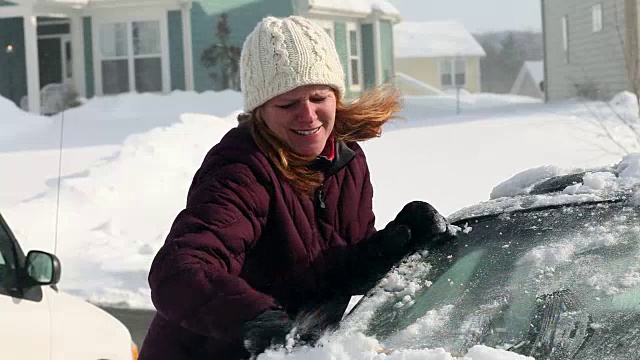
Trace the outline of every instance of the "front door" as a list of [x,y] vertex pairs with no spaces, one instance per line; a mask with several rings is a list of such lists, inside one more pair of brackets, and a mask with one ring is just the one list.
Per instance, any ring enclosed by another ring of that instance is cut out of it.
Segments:
[[40,76],[40,86],[41,88],[48,84],[55,83],[62,84],[71,82],[72,78],[72,58],[71,39],[69,35],[62,35],[60,36],[42,37],[38,39],[39,66]]
[[61,41],[61,37],[48,37],[38,39],[39,68],[40,78],[40,86],[41,88],[48,84],[55,83],[62,83],[62,64]]

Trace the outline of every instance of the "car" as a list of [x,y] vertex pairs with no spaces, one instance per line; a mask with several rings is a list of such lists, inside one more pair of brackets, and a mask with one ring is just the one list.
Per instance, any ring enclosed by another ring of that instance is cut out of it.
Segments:
[[393,351],[442,348],[455,357],[462,357],[475,347],[487,347],[512,353],[516,359],[525,356],[537,359],[637,359],[640,351],[640,154],[626,156],[616,165],[569,173],[560,173],[548,167],[528,170],[497,186],[491,199],[451,214],[449,232],[407,256],[367,293],[345,318],[341,326],[377,339],[384,348]]
[[59,360],[136,360],[138,351],[127,328],[118,320],[103,310],[77,297],[61,292],[56,286],[61,276],[61,265],[59,259],[53,254],[32,249],[25,255],[6,221],[0,213],[0,336],[2,359]]

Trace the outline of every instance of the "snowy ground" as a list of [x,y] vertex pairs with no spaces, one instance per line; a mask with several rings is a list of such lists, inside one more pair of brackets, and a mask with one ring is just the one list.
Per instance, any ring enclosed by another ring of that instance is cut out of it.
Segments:
[[[131,94],[92,100],[83,106],[54,117],[42,117],[26,114],[0,97],[0,186],[0,209],[26,250],[36,248],[57,253],[63,264],[62,290],[82,296],[93,301],[137,307],[151,307],[146,279],[147,271],[154,254],[161,245],[174,217],[184,204],[186,190],[205,153],[232,126],[241,103],[239,94],[231,92],[197,94],[176,92],[168,96]],[[388,126],[382,137],[363,144],[369,160],[375,192],[374,203],[378,226],[384,226],[406,202],[415,199],[428,200],[445,215],[488,198],[494,186],[524,169],[552,164],[562,168],[575,168],[608,164],[619,160],[624,152],[602,131],[598,119],[609,125],[628,151],[638,151],[634,138],[623,138],[626,132],[618,132],[616,115],[604,104],[573,102],[549,105],[527,98],[486,94],[474,95],[462,94],[461,114],[456,114],[455,95],[407,99],[403,118]],[[450,355],[438,350],[431,350],[395,359],[451,359]],[[472,359],[501,359],[498,350],[478,347],[471,350]],[[61,126],[64,121],[59,204],[59,222],[56,235],[56,212]],[[634,101],[622,93],[616,100],[617,109],[635,114]],[[321,354],[363,350],[357,347],[344,350],[327,348]],[[355,343],[365,347],[368,340]]]

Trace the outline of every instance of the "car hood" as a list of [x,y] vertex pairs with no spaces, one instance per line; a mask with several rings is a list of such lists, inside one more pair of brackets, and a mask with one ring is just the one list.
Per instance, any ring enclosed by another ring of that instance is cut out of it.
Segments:
[[47,294],[51,308],[53,335],[55,339],[54,344],[58,349],[57,353],[68,355],[70,350],[75,354],[87,356],[100,356],[96,358],[113,359],[131,359],[131,336],[129,331],[122,322],[98,307],[89,303],[78,297],[54,290],[50,287],[43,288]]

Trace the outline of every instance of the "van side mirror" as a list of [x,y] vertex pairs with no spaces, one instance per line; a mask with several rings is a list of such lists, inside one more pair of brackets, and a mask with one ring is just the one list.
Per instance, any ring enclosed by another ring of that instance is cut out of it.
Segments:
[[24,269],[27,276],[27,281],[29,286],[46,285],[52,285],[59,282],[61,274],[61,267],[59,259],[54,255],[46,252],[35,250],[33,250],[28,252],[25,263],[25,267]]

